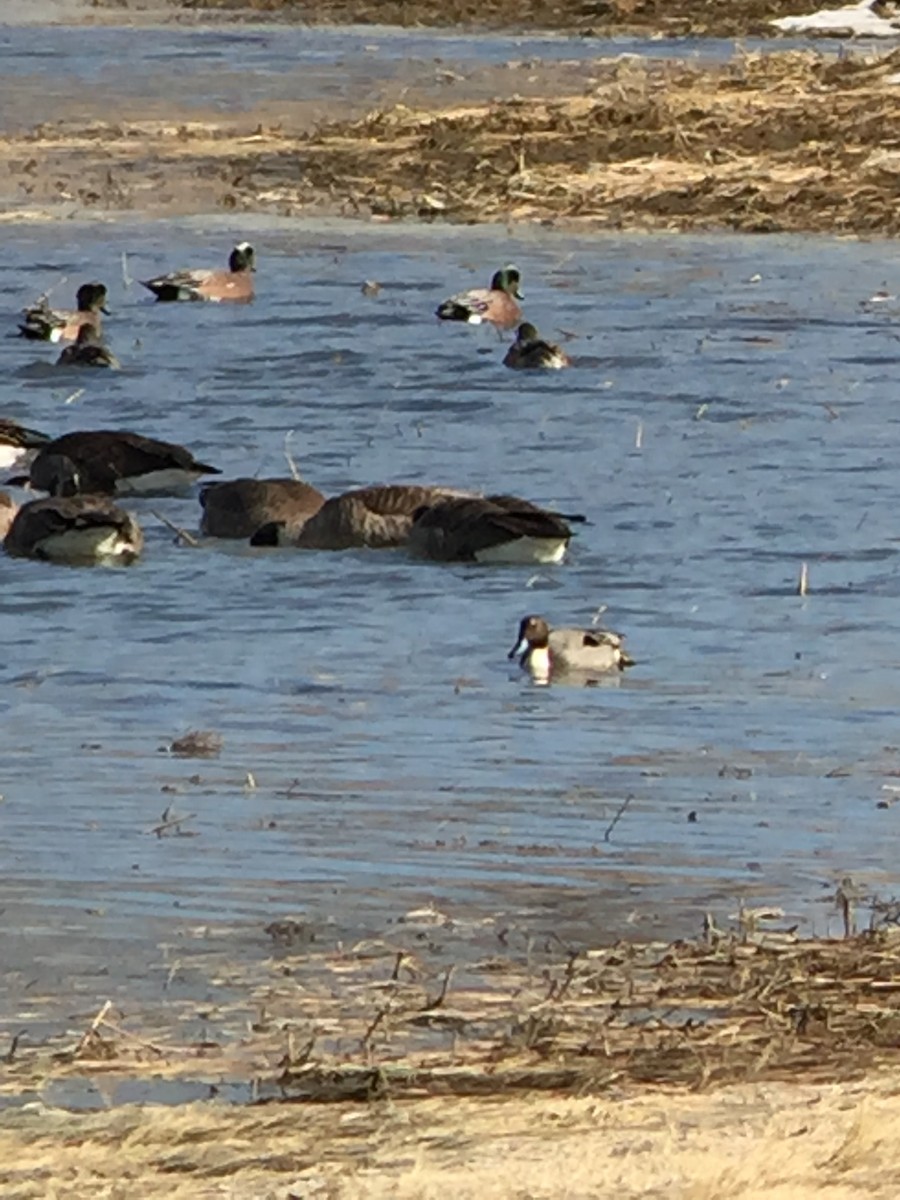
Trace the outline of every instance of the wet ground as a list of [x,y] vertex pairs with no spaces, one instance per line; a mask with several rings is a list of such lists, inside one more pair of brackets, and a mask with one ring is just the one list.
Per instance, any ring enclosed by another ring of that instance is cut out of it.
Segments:
[[[244,1101],[259,1063],[240,1038],[274,1000],[289,1030],[295,1001],[272,982],[285,954],[378,956],[417,952],[432,998],[452,965],[477,992],[498,954],[541,969],[574,948],[696,935],[706,915],[727,926],[742,905],[777,905],[802,934],[844,933],[834,890],[849,875],[858,924],[895,890],[892,826],[898,771],[896,470],[891,448],[898,309],[887,244],[828,237],[623,234],[557,227],[551,186],[519,222],[465,227],[400,221],[440,194],[416,177],[407,197],[389,130],[427,142],[426,120],[392,109],[398,102],[442,111],[431,160],[468,179],[474,138],[498,136],[516,149],[517,189],[536,166],[571,175],[564,131],[598,123],[591,107],[544,108],[518,109],[509,96],[618,95],[619,126],[654,160],[674,113],[687,169],[723,176],[658,209],[619,198],[630,223],[685,221],[714,192],[722,212],[771,228],[771,211],[726,177],[738,126],[714,125],[769,92],[792,114],[780,167],[831,146],[845,174],[804,160],[806,208],[771,169],[786,214],[816,214],[822,228],[854,228],[825,203],[832,194],[885,229],[895,220],[890,155],[861,170],[891,121],[890,62],[858,71],[853,61],[797,59],[796,69],[743,58],[718,77],[682,67],[596,66],[596,48],[576,40],[272,29],[22,29],[2,29],[6,249],[0,299],[7,331],[40,291],[69,303],[78,283],[98,276],[111,287],[110,339],[126,370],[87,378],[58,372],[50,348],[0,338],[0,412],[52,432],[115,425],[181,441],[229,474],[284,474],[286,441],[304,476],[328,492],[371,481],[413,479],[512,491],[589,517],[565,566],[543,570],[443,568],[392,554],[298,554],[216,544],[187,549],[155,514],[195,530],[196,499],[136,503],[148,536],[145,560],[131,571],[72,571],[0,558],[0,899],[6,920],[0,1026],[12,1060],[76,1045],[107,999],[134,1033],[228,1050],[226,1098]],[[534,689],[505,660],[521,615],[534,610],[559,623],[602,620],[626,633],[637,668],[610,687]],[[512,259],[524,273],[527,315],[575,358],[572,371],[527,379],[500,366],[505,344],[489,331],[436,325],[435,304]],[[247,308],[155,306],[133,281],[174,265],[218,263],[243,236],[258,247],[258,300]],[[200,1069],[169,1085],[125,1082],[99,1100],[85,1079],[7,1085],[13,1097],[78,1107],[148,1098],[177,1103],[205,1094]],[[215,729],[224,741],[219,757],[179,760],[166,747],[188,729]],[[732,53],[729,43],[666,46],[704,68]],[[680,123],[703,88],[719,107],[696,110],[697,143]],[[770,98],[746,127],[776,138]],[[516,217],[505,191],[498,206],[449,215]],[[658,43],[617,42],[614,49],[658,55]],[[653,130],[624,119],[641,107],[656,114]],[[320,219],[321,212],[361,212],[368,220]],[[357,124],[374,105],[394,113]],[[796,595],[804,562],[811,592]],[[264,1059],[269,1087],[279,1055]],[[475,112],[446,116],[461,99]]]
[[[637,31],[657,37],[685,36],[773,36],[772,18],[797,15],[816,8],[799,0],[579,0],[575,3],[563,3],[558,0],[314,0],[171,0],[163,7],[158,0],[94,0],[100,12],[92,14],[93,20],[124,8],[135,18],[161,14],[182,22],[213,17],[226,17],[241,21],[265,19],[306,25],[349,24],[436,28],[453,27],[472,30],[559,31],[586,37],[604,36],[623,31]],[[880,5],[880,11],[893,9],[890,0]]]
[[[781,905],[804,932],[839,931],[834,888],[845,874],[884,899],[894,890],[892,782],[900,768],[896,734],[896,474],[889,446],[898,345],[893,305],[860,306],[884,281],[884,247],[820,239],[611,237],[282,223],[124,222],[18,227],[1,290],[10,330],[18,307],[49,286],[62,299],[85,276],[111,285],[110,339],[126,370],[74,378],[49,366],[53,351],[11,338],[4,342],[1,411],[50,432],[117,425],[184,442],[229,474],[283,474],[285,437],[304,475],[328,492],[369,481],[415,479],[507,490],[590,517],[565,566],[543,570],[443,568],[389,553],[273,553],[224,544],[185,549],[152,512],[195,529],[196,501],[137,502],[149,538],[144,562],[129,571],[70,571],[12,559],[1,564],[3,873],[8,1034],[18,1031],[29,993],[53,993],[86,1014],[105,997],[159,997],[173,960],[188,964],[202,995],[204,940],[224,936],[237,958],[270,954],[269,921],[300,916],[329,945],[385,933],[406,911],[430,904],[468,929],[453,955],[483,957],[504,929],[583,944],[694,933],[709,910],[725,923],[742,902]],[[505,656],[523,612],[589,623],[597,611],[625,634],[638,665],[618,686],[536,689],[510,669]],[[504,345],[491,331],[436,326],[435,303],[511,258],[523,270],[529,318],[568,346],[576,367],[555,377],[525,378],[500,366]],[[172,262],[217,259],[239,234],[259,247],[258,301],[246,309],[157,306],[121,279],[143,277]],[[220,758],[180,761],[163,748],[189,728],[216,729],[225,740]],[[152,834],[165,815],[185,817],[179,833]],[[810,595],[796,595],[801,563],[809,563]],[[367,278],[384,284],[374,300],[359,291]]]
[[125,28],[8,28],[0,34],[4,127],[0,142],[0,213],[43,220],[97,213],[199,214],[213,211],[290,216],[328,215],[449,222],[534,222],[590,228],[897,233],[896,151],[898,52],[772,52],[759,45],[688,38],[672,41],[495,35],[484,37],[382,30],[313,30],[244,25],[142,28],[138,37]]

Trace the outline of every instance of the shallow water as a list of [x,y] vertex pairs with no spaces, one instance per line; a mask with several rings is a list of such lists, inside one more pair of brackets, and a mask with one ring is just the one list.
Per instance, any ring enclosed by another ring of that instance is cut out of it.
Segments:
[[[120,943],[136,955],[188,921],[264,924],[276,914],[303,911],[357,934],[428,900],[444,911],[499,915],[574,938],[695,932],[707,908],[724,920],[742,899],[781,904],[810,931],[836,925],[828,899],[845,872],[888,894],[894,883],[893,812],[875,807],[898,767],[897,465],[891,447],[899,353],[894,316],[858,304],[882,283],[884,247],[821,239],[613,237],[266,222],[237,230],[198,222],[16,229],[0,291],[9,329],[18,307],[65,274],[54,301],[95,275],[111,286],[110,340],[127,367],[121,374],[50,371],[53,348],[4,339],[0,411],[49,432],[118,425],[183,442],[229,474],[283,474],[285,434],[305,476],[329,492],[376,480],[428,480],[505,490],[590,517],[564,566],[546,569],[441,567],[390,553],[265,552],[225,543],[183,549],[150,510],[195,529],[195,500],[135,501],[149,541],[144,562],[130,570],[74,570],[0,558],[2,903],[23,955],[47,944],[47,969],[87,975]],[[625,632],[638,665],[618,686],[534,688],[505,659],[523,612],[585,623],[605,604],[604,621]],[[524,272],[528,316],[555,338],[570,332],[574,369],[537,378],[501,367],[503,344],[492,331],[436,325],[435,303],[511,258]],[[121,278],[148,276],[167,264],[218,260],[234,236],[249,232],[259,248],[258,300],[250,307],[158,306]],[[226,741],[218,760],[177,760],[160,749],[186,728],[216,728]],[[150,835],[169,804],[192,837]],[[809,562],[811,595],[795,595],[801,562]],[[377,300],[360,294],[365,278],[385,284]],[[88,939],[76,960],[69,926]]]
[[[244,113],[258,105],[294,106],[315,101],[322,116],[349,99],[362,105],[404,99],[409,86],[440,87],[449,101],[457,98],[452,86],[455,71],[492,70],[482,89],[484,96],[528,90],[528,71],[539,63],[569,63],[573,69],[605,56],[638,55],[643,57],[724,60],[735,52],[736,42],[720,39],[583,38],[554,35],[463,35],[448,31],[399,30],[386,27],[313,28],[297,25],[245,24],[143,27],[82,27],[0,24],[0,92],[6,129],[29,128],[38,122],[97,120],[99,104],[105,119],[168,114],[176,101],[186,111]],[[814,45],[805,39],[743,40],[743,50],[796,49]],[[841,48],[831,41],[823,48],[836,52]]]

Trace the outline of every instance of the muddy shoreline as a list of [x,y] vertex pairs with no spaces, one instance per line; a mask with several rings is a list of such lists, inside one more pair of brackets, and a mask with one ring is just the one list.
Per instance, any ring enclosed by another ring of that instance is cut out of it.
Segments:
[[[880,1124],[857,1128],[863,1108],[879,1108],[888,1129],[897,1109],[897,933],[894,927],[836,940],[797,941],[789,930],[762,933],[773,914],[745,912],[740,932],[710,929],[700,941],[583,948],[500,935],[495,953],[455,972],[446,962],[457,934],[439,912],[411,913],[407,932],[353,946],[320,945],[305,921],[281,921],[262,931],[258,961],[242,962],[231,956],[226,930],[203,965],[209,983],[203,1003],[178,1001],[173,993],[156,1016],[104,1002],[95,1013],[70,1014],[68,1028],[39,1048],[18,1037],[9,1045],[2,1098],[28,1097],[0,1120],[4,1196],[32,1200],[52,1178],[66,1177],[68,1196],[91,1197],[120,1177],[139,1185],[141,1196],[210,1197],[243,1187],[242,1196],[431,1196],[437,1173],[458,1173],[461,1196],[523,1194],[495,1158],[512,1150],[529,1196],[559,1195],[555,1164],[561,1155],[590,1148],[575,1156],[575,1178],[596,1189],[600,1180],[624,1197],[656,1194],[657,1170],[637,1149],[640,1142],[664,1162],[670,1196],[673,1169],[684,1187],[712,1173],[711,1195],[756,1196],[767,1176],[759,1161],[737,1180],[728,1154],[715,1155],[714,1144],[726,1134],[748,1138],[781,1161],[779,1178],[789,1178],[793,1197],[820,1195],[818,1188],[847,1178],[847,1157],[868,1168],[841,1197],[888,1195],[872,1188],[896,1170],[896,1147],[886,1159]],[[814,1116],[785,1121],[801,1100]],[[27,1000],[32,1020],[42,997]]]
[[[215,211],[461,222],[531,222],[577,228],[805,232],[893,236],[900,230],[896,195],[900,158],[893,146],[900,116],[899,51],[836,57],[809,52],[743,55],[719,67],[626,58],[456,73],[439,67],[431,80],[404,88],[402,104],[392,100],[399,87],[385,88],[385,103],[367,111],[353,99],[329,109],[341,115],[324,121],[320,104],[260,105],[235,115],[172,112],[170,117],[142,118],[135,102],[114,122],[80,105],[87,119],[48,121],[0,139],[7,217],[48,215],[62,202],[71,216],[126,211],[165,215]],[[499,80],[504,85],[499,98],[484,98]]]
[[[178,0],[172,0],[162,10],[177,19],[217,16],[246,21],[273,20],[312,25],[374,25],[471,31],[554,32],[597,38],[634,33],[645,36],[772,37],[775,33],[770,20],[812,10],[800,0],[580,0],[573,4],[552,0],[389,0]],[[138,13],[161,9],[159,0],[94,0],[94,8],[104,11]]]

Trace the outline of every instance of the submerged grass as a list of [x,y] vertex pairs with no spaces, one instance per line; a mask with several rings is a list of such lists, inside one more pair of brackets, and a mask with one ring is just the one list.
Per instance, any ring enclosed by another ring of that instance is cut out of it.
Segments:
[[[796,941],[790,933],[730,935],[711,930],[703,941],[640,945],[627,943],[581,952],[553,939],[515,954],[510,948],[476,962],[448,962],[448,947],[411,949],[398,942],[370,941],[351,948],[319,948],[313,932],[298,920],[268,926],[274,954],[261,962],[231,961],[225,937],[218,954],[180,963],[178,969],[206,970],[205,1002],[131,1002],[126,1016],[108,998],[76,1034],[68,1027],[36,1045],[19,1037],[7,1052],[3,1094],[18,1095],[54,1080],[92,1078],[112,1086],[125,1078],[253,1079],[257,1094],[327,1104],[430,1097],[505,1097],[513,1093],[547,1091],[583,1095],[638,1085],[696,1090],[748,1080],[799,1079],[832,1082],[900,1062],[900,935],[893,928],[837,940]],[[48,1024],[40,998],[29,994],[28,1009],[19,1019]]]
[[894,929],[835,941],[796,942],[789,933],[760,935],[748,923],[742,936],[711,933],[704,942],[640,946],[622,944],[581,954],[552,941],[521,956],[505,954],[457,972],[384,942],[316,953],[301,922],[275,939],[274,956],[255,969],[230,966],[246,993],[246,1010],[232,1012],[232,1041],[186,1044],[178,1039],[179,1013],[167,1036],[139,1036],[139,1013],[124,1018],[104,1005],[73,1044],[57,1050],[12,1048],[3,1091],[39,1091],[68,1074],[90,1079],[102,1097],[122,1077],[160,1078],[185,1073],[219,1082],[238,1073],[255,1074],[268,1100],[240,1107],[217,1104],[118,1106],[102,1112],[74,1113],[36,1103],[6,1110],[0,1122],[0,1194],[13,1200],[61,1197],[282,1200],[316,1197],[427,1200],[439,1197],[663,1197],[672,1200],[801,1200],[827,1192],[834,1199],[894,1197],[900,1149],[890,1131],[900,1115],[900,985],[896,981],[900,936]]

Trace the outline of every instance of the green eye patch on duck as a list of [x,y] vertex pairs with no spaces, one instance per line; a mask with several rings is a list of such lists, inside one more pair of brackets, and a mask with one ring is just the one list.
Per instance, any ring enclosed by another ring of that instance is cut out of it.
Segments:
[[521,310],[517,302],[524,297],[520,289],[520,272],[514,266],[507,266],[494,274],[489,288],[471,290],[459,293],[442,302],[435,311],[439,319],[466,322],[472,324],[491,323],[500,328],[512,328],[521,318]]
[[61,341],[75,341],[84,325],[91,325],[98,333],[101,327],[101,313],[106,313],[107,287],[98,280],[79,286],[76,297],[77,310],[59,310],[51,308],[44,297],[33,306],[24,310],[24,319],[19,325],[20,336],[33,340],[43,340],[55,343]]

